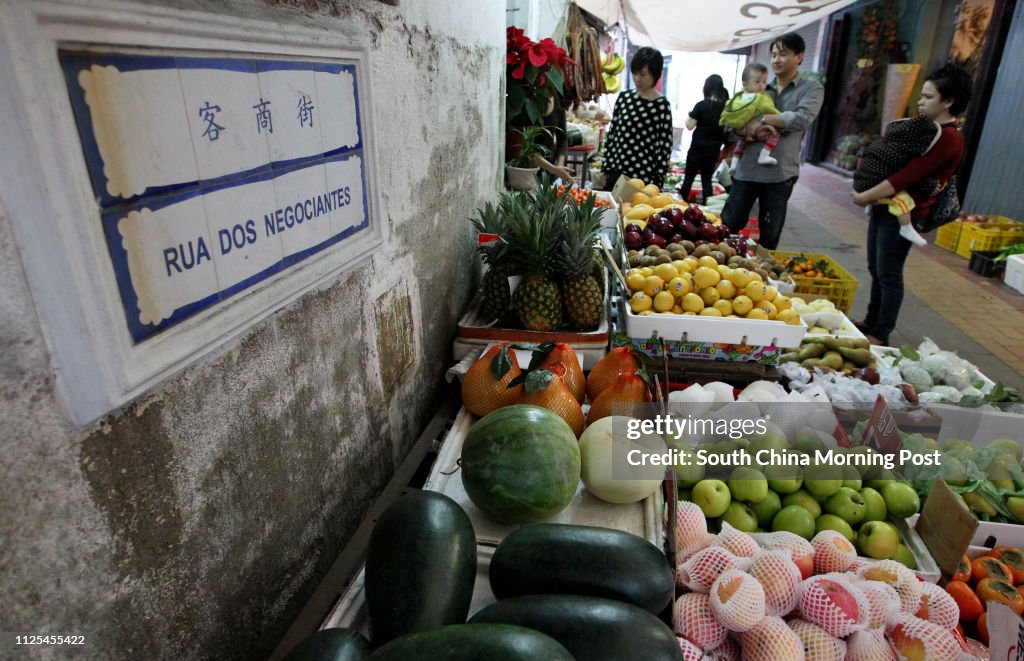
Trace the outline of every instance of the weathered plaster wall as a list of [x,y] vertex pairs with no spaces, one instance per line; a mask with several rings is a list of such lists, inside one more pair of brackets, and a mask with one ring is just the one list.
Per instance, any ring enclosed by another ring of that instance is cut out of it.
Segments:
[[[468,298],[472,244],[464,216],[498,188],[504,2],[401,0],[397,7],[377,1],[151,0],[149,4],[249,15],[323,28],[345,25],[369,36],[385,247],[372,261],[279,311],[213,357],[193,365],[88,430],[74,429],[58,397],[44,321],[38,317],[12,230],[12,210],[0,203],[0,410],[4,422],[0,436],[0,591],[6,596],[0,631],[84,633],[88,643],[76,658],[254,659],[270,652],[434,410],[457,319]],[[81,158],[69,144],[66,158]]]

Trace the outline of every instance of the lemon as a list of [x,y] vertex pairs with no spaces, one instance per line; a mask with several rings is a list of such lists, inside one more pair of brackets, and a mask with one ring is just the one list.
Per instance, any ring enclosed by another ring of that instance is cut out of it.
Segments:
[[684,311],[681,306],[677,305],[675,305],[672,310],[673,315],[674,314],[682,314]]
[[704,307],[704,302],[700,296],[692,292],[685,295],[682,300],[681,306],[685,312],[691,312],[695,313],[701,311]]
[[690,311],[684,311],[683,314],[685,316],[696,316],[697,314],[696,312]]
[[713,307],[719,311],[723,316],[730,316],[733,312],[733,307],[731,301],[724,299],[720,299],[713,303]]
[[643,288],[644,293],[651,297],[655,296],[658,293],[664,288],[664,280],[660,277],[656,275],[650,275],[645,280]]
[[776,320],[785,322],[792,325],[800,325],[800,316],[791,308],[786,308],[788,309],[779,310],[776,315]]
[[647,316],[655,314],[654,310],[649,309],[639,312],[639,316]]
[[698,259],[698,265],[701,267],[705,267],[717,270],[718,262],[714,258],[709,255],[705,255]]
[[646,278],[647,277],[653,275],[653,268],[649,267],[642,267],[637,271]]
[[728,279],[722,279],[716,286],[721,298],[731,300],[736,296],[737,290],[736,286]]
[[689,272],[693,272],[700,266],[696,257],[688,256],[683,260],[690,265]]
[[721,276],[716,269],[702,266],[695,271],[693,275],[694,284],[698,289],[702,289],[715,286],[720,280]]
[[774,301],[778,295],[778,290],[774,286],[768,285],[765,290],[765,300],[770,301]]
[[752,273],[746,269],[733,269],[730,275],[730,281],[735,285],[738,290],[742,290],[752,279]]
[[732,314],[727,315],[728,318],[741,318],[740,316],[734,313]]
[[663,263],[665,264],[660,264],[654,267],[654,274],[666,282],[676,277],[678,273],[675,267],[670,263]]
[[752,271],[751,274],[751,279],[754,281],[761,282],[763,283],[764,281],[762,277],[759,273]]
[[650,310],[653,304],[652,298],[642,291],[638,291],[632,295],[629,301],[630,308],[634,313],[638,314],[646,310]]
[[653,307],[656,311],[661,312],[669,311],[674,307],[675,301],[673,294],[668,291],[662,290],[655,295],[653,301]]
[[777,314],[777,310],[772,302],[766,299],[757,303],[756,307],[765,311],[768,319],[775,319]]
[[645,276],[638,271],[634,270],[635,271],[630,271],[626,278],[626,283],[631,292],[634,291],[642,290],[646,280]]
[[698,293],[700,297],[706,306],[713,306],[720,298],[719,292],[713,287],[707,287],[700,290]]
[[722,313],[717,309],[713,307],[706,307],[700,311],[699,316],[704,316],[723,317]]
[[686,273],[690,272],[690,268],[688,264],[684,260],[680,259],[681,260],[673,260],[671,263],[676,270],[678,274]]
[[666,290],[676,297],[681,298],[692,290],[692,282],[690,278],[681,276],[677,276],[668,281],[666,286]]
[[766,295],[766,287],[763,282],[755,280],[748,283],[744,289],[744,293],[755,303],[764,299]]
[[753,301],[747,296],[742,294],[735,297],[732,301],[733,311],[739,315],[745,315],[753,309]]
[[635,188],[642,190],[645,186],[645,182],[641,179],[637,178],[630,178],[627,183]]
[[768,320],[768,315],[764,310],[760,308],[753,308],[746,315],[746,319]]
[[780,312],[785,310],[792,309],[792,304],[791,299],[783,294],[777,294],[773,301],[772,301]]
[[726,264],[718,264],[717,269],[723,278],[727,278],[733,269]]

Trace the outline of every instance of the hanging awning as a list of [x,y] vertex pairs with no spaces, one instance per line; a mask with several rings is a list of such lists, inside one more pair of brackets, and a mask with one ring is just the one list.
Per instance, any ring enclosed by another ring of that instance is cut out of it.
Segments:
[[690,51],[721,51],[750,46],[805,26],[857,1],[855,0],[773,0],[761,1],[739,0],[577,0],[577,4],[609,25],[618,23],[624,26],[632,44],[652,46],[661,50]]

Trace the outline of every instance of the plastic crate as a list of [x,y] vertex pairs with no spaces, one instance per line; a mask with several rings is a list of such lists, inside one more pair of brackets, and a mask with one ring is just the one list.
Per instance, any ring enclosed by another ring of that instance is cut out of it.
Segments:
[[936,246],[955,252],[956,251],[962,228],[965,223],[958,220],[943,225],[938,228],[934,242]]
[[[1003,245],[1004,236],[1014,236],[1019,228],[1019,224],[1012,223],[964,223],[957,245],[956,253],[966,259],[970,259],[972,251],[986,251],[999,250]],[[1009,233],[1005,230],[1015,230],[1015,233]]]
[[780,261],[784,259],[801,255],[813,261],[825,261],[828,268],[836,274],[838,278],[809,278],[794,274],[793,279],[796,284],[793,296],[804,294],[823,296],[832,301],[838,310],[846,314],[850,313],[857,286],[857,279],[828,255],[822,254],[779,251],[772,251],[776,258]]
[[1003,270],[1003,263],[993,261],[1000,253],[999,251],[974,251],[971,256],[969,266],[971,271],[984,277],[991,278],[998,277]]
[[1020,243],[1024,243],[1024,225],[1017,225],[1013,227],[1001,230],[1001,246],[1003,248]]

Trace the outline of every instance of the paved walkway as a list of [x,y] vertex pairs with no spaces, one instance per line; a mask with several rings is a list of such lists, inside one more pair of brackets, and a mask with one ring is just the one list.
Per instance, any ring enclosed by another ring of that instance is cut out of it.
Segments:
[[[975,364],[990,378],[1010,386],[1024,388],[1024,297],[1002,284],[999,279],[982,278],[969,270],[967,261],[954,253],[933,245],[912,249],[905,268],[906,293],[896,330],[890,336],[890,343],[896,346],[906,343],[916,346],[927,336],[944,349],[952,350]],[[864,248],[868,217],[849,201],[851,180],[824,168],[804,165],[791,201],[780,249],[827,253],[859,279],[851,316],[855,319],[863,318],[868,302],[870,284]]]

